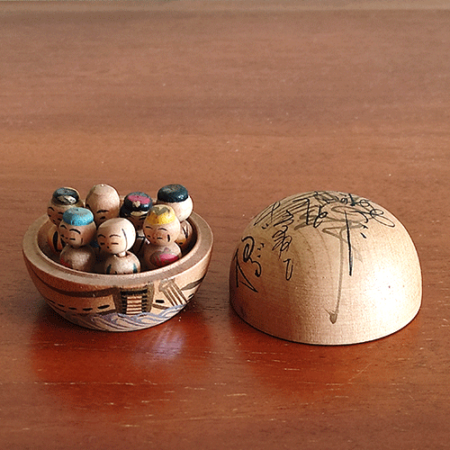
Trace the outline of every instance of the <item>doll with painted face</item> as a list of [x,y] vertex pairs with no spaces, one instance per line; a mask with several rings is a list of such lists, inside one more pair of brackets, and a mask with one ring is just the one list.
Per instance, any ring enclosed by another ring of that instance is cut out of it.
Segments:
[[136,239],[131,251],[141,259],[143,258],[146,239],[143,230],[144,221],[150,209],[153,205],[153,202],[150,196],[142,192],[132,192],[125,197],[120,210],[120,217],[126,218],[133,224],[136,231]]
[[120,198],[116,190],[111,186],[104,184],[99,184],[92,187],[86,198],[86,208],[90,209],[93,213],[95,222],[97,227],[102,223],[109,219],[119,217],[120,202]]
[[177,261],[181,256],[181,249],[175,241],[180,233],[180,223],[174,211],[170,206],[164,205],[154,205],[151,209],[144,222],[144,232],[148,242],[145,247],[144,256],[145,265],[150,269],[154,269],[162,267]]
[[56,254],[60,252],[64,246],[64,242],[61,240],[58,229],[65,211],[74,207],[83,207],[83,202],[80,200],[78,191],[69,187],[61,187],[54,191],[52,197],[48,203],[47,212],[49,220],[52,224],[47,235],[47,241],[52,252]]
[[59,233],[65,245],[60,254],[60,263],[65,266],[77,270],[87,272],[92,272],[96,261],[95,253],[90,244],[94,238],[96,233],[96,228],[93,215],[91,211],[85,208],[75,207],[64,212],[59,228]]
[[174,211],[180,223],[181,230],[179,235],[176,239],[176,242],[185,254],[189,249],[193,239],[193,229],[191,225],[187,220],[192,212],[193,208],[193,202],[186,188],[179,184],[171,184],[163,187],[157,192],[157,204],[164,204],[170,206]]
[[108,256],[103,263],[104,273],[109,274],[130,274],[140,272],[140,261],[130,250],[135,242],[136,234],[133,224],[128,220],[124,218],[115,218],[107,220],[100,225],[97,231],[97,241],[102,252]]

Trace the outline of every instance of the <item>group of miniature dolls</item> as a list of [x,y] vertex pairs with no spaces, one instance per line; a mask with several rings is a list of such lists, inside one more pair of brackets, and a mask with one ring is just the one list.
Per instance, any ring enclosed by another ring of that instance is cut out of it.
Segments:
[[158,190],[156,202],[144,192],[131,192],[121,201],[120,196],[114,188],[105,184],[97,184],[90,189],[84,204],[75,189],[66,187],[59,188],[54,192],[47,209],[49,219],[52,224],[48,234],[48,243],[54,254],[58,255],[60,264],[73,269],[88,272],[111,274],[127,274],[159,268],[175,262],[190,249],[193,237],[193,229],[188,220],[193,208],[193,202],[184,186],[177,184],[167,185]]

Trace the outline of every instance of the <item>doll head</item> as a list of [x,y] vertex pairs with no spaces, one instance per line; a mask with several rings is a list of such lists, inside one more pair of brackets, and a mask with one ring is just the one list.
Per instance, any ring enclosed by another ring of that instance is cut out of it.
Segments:
[[124,218],[113,218],[102,223],[97,230],[97,240],[101,250],[109,254],[124,255],[134,244],[136,237],[135,229],[132,223],[128,220]]
[[94,215],[94,219],[97,226],[109,219],[118,217],[120,206],[120,198],[116,190],[111,186],[104,184],[99,184],[92,187],[86,198],[86,207],[91,210]]
[[78,191],[72,188],[68,187],[61,187],[54,191],[52,197],[48,203],[47,212],[49,219],[54,225],[59,226],[63,215],[65,211],[71,208],[76,207],[82,207],[84,203],[80,200]]
[[93,215],[91,211],[85,208],[77,207],[73,207],[64,212],[61,222],[59,226],[59,231],[61,238],[65,244],[69,245],[74,248],[78,248],[89,244],[94,239],[96,231],[96,228]]
[[134,226],[136,230],[142,229],[145,218],[153,204],[152,200],[150,196],[142,192],[132,192],[125,197],[123,204],[120,210],[120,216],[129,220]]
[[144,222],[144,226],[143,230],[145,235],[151,244],[160,246],[174,243],[180,232],[180,223],[173,209],[167,205],[154,205],[151,209]]
[[192,200],[189,195],[187,189],[183,186],[179,184],[171,184],[163,187],[158,191],[157,198],[157,204],[164,204],[168,205],[172,207],[179,221],[181,222],[187,219],[191,213],[193,209],[193,204]]

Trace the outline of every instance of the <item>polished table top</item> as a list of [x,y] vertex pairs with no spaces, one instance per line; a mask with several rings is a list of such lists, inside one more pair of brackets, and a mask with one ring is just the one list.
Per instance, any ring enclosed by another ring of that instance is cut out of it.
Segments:
[[[0,445],[2,449],[198,449],[302,448],[309,449],[447,449],[450,436],[450,252],[449,247],[450,105],[450,11],[447,2],[413,1],[190,1],[176,2],[0,2],[0,87],[1,203],[0,344]],[[417,247],[423,274],[423,304],[417,317],[405,328],[386,338],[359,345],[324,347],[287,342],[261,333],[242,321],[229,305],[228,274],[234,248],[250,218],[275,201],[292,194],[322,189],[352,192],[384,206],[404,224]],[[64,320],[47,306],[29,278],[21,253],[21,240],[28,226],[45,211],[50,194],[59,186],[75,186],[84,196],[93,184],[109,183],[122,193],[140,189],[154,193],[162,184],[182,183],[191,191],[196,211],[212,226],[215,242],[209,273],[190,305],[167,323],[144,331],[118,334],[83,329]]]

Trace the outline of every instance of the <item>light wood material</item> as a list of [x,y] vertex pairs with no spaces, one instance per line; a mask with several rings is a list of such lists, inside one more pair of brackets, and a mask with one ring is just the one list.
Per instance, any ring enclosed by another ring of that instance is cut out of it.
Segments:
[[86,197],[86,207],[90,209],[93,213],[95,218],[95,222],[98,228],[104,221],[110,219],[119,217],[120,205],[120,198],[118,193],[115,188],[106,184],[98,184],[91,188]]
[[181,249],[176,242],[177,237],[180,235],[181,229],[180,223],[173,209],[169,205],[162,204],[153,206],[146,218],[144,222],[143,230],[148,242],[144,250],[144,259],[146,267],[151,270],[175,263],[182,255]]
[[140,272],[140,262],[137,256],[129,251],[134,245],[136,238],[136,232],[135,227],[132,222],[124,218],[115,218],[107,220],[100,225],[97,230],[97,242],[101,251],[110,255],[104,260],[104,270],[106,274],[131,274]]
[[143,225],[145,218],[153,204],[152,198],[148,194],[138,191],[137,192],[133,192],[126,195],[120,210],[120,217],[126,218],[134,225],[136,233],[136,239],[131,250],[139,259],[143,261],[144,251],[146,240],[143,230]]
[[191,245],[193,234],[192,228],[187,220],[192,212],[193,210],[193,202],[187,190],[184,186],[177,184],[173,184],[167,185],[159,189],[157,196],[157,202],[160,204],[165,204],[172,207],[180,223],[181,230],[176,239],[177,244],[183,253],[187,252]]
[[[292,449],[319,450],[377,450],[446,449],[450,440],[450,240],[449,151],[450,9],[442,0],[317,0],[151,1],[0,2],[0,135],[1,139],[0,218],[0,448],[43,450],[174,450],[257,450]],[[238,317],[229,302],[229,269],[236,246],[250,220],[270,204],[291,195],[315,190],[350,192],[372,200],[390,212],[404,225],[417,248],[423,275],[423,300],[418,315],[410,324],[388,337],[358,345],[320,346],[284,341],[257,330]],[[100,332],[73,325],[53,311],[36,289],[26,269],[20,249],[27,229],[44,212],[51,193],[58,186],[74,186],[84,198],[93,184],[107,182],[123,194],[142,189],[154,198],[159,187],[174,181],[187,186],[198,213],[214,232],[214,248],[207,276],[187,306],[169,321],[150,329],[127,333]]]
[[376,203],[353,194],[328,191],[315,191],[291,196],[276,202],[266,208],[253,219],[244,231],[232,260],[230,272],[230,296],[235,310],[244,320],[261,330],[278,337],[302,343],[329,345],[360,343],[384,337],[401,329],[415,317],[421,304],[422,284],[420,265],[415,247],[407,231],[395,217]]
[[[65,245],[59,256],[59,263],[66,267],[74,270],[86,272],[92,272],[96,262],[96,256],[94,250],[90,245],[94,239],[97,231],[93,214],[89,209],[85,208],[74,207],[64,212],[61,222],[58,228],[58,232]],[[54,247],[50,245],[50,252],[54,253]],[[47,229],[46,233],[47,237],[49,233]],[[44,244],[48,244],[48,239]]]
[[193,209],[193,202],[187,190],[184,186],[177,184],[171,184],[163,187],[158,190],[157,200],[158,204],[165,204],[170,206],[174,211],[177,217],[180,222],[184,221],[188,219]]
[[128,220],[124,218],[113,218],[107,220],[100,225],[97,230],[97,242],[101,250],[109,254],[113,254],[121,256],[125,256],[126,252],[133,246],[136,238],[136,232],[133,224]]
[[[23,253],[29,273],[36,287],[51,307],[64,318],[78,325],[102,331],[131,331],[149,328],[167,321],[182,310],[193,296],[204,278],[209,264],[212,248],[212,233],[206,222],[194,213],[190,219],[196,233],[196,241],[191,251],[181,259],[163,268],[139,273],[105,274],[80,272],[64,266],[52,260],[52,254],[45,239],[50,224],[46,217],[41,217],[30,226],[23,240]],[[101,232],[111,228],[106,220],[99,228]],[[104,263],[107,268],[108,259]]]
[[65,211],[72,207],[83,207],[84,203],[80,198],[78,191],[69,187],[65,187],[63,188],[59,188],[55,190],[51,198],[47,207],[47,213],[53,225],[49,230],[48,237],[48,245],[54,253],[60,253],[65,243],[61,240],[58,229]]

